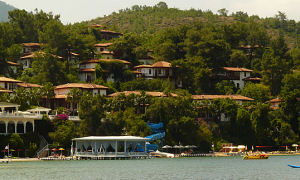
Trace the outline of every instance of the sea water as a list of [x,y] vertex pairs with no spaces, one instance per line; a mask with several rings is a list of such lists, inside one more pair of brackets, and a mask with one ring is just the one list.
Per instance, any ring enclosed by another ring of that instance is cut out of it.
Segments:
[[109,180],[120,179],[125,180],[130,179],[181,179],[267,179],[300,179],[300,169],[289,168],[287,164],[300,165],[300,156],[272,156],[266,160],[242,160],[242,157],[209,157],[187,158],[159,159],[133,160],[92,160],[70,161],[47,161],[25,162],[12,162],[8,164],[0,164],[0,180],[19,180],[34,179],[38,180],[45,179],[87,180],[100,179]]

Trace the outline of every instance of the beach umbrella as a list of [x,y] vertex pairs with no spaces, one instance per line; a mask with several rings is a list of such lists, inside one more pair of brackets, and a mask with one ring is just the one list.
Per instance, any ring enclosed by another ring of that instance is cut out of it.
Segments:
[[166,149],[172,148],[172,146],[166,145],[161,148]]
[[190,148],[197,148],[197,146],[193,145],[191,145]]
[[50,150],[54,151],[58,151],[58,149],[57,148],[53,148]]
[[59,148],[60,152],[61,150],[61,154],[62,156],[62,151],[66,149],[62,148]]
[[9,151],[13,152],[16,150],[12,149]]

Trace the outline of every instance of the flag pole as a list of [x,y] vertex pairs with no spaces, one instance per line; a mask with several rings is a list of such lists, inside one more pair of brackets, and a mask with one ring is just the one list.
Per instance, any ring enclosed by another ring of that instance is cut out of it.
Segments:
[[9,143],[8,146],[8,161],[6,162],[9,162]]

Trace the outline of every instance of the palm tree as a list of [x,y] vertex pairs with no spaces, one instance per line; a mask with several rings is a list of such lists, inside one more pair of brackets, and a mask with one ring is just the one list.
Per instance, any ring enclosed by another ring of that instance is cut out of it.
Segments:
[[55,97],[54,88],[53,84],[49,82],[47,82],[42,88],[42,94],[44,98],[45,96],[46,100],[46,107],[50,107],[50,99],[54,97]]
[[67,100],[66,98],[67,102],[69,102],[71,105],[71,109],[74,116],[74,110],[77,109],[78,109],[78,105],[81,97],[82,95],[82,90],[81,90],[77,88],[72,88],[74,89],[71,89],[69,93],[67,95]]

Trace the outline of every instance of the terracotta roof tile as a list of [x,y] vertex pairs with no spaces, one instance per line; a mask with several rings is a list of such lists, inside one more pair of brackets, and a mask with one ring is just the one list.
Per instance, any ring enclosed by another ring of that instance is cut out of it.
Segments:
[[0,93],[12,93],[13,91],[2,88],[0,88]]
[[242,72],[251,72],[254,71],[246,68],[231,67],[223,67],[224,70],[227,71]]
[[89,89],[108,89],[108,87],[100,85],[93,84],[89,83],[90,84],[86,83],[67,83],[69,84],[65,84],[57,86],[55,89],[63,89],[74,88]]
[[86,69],[80,69],[80,72],[95,72],[97,70],[90,68]]
[[151,66],[153,67],[162,68],[168,68],[172,67],[171,63],[164,61],[160,61],[155,63]]
[[79,56],[79,54],[73,52],[69,53],[74,56]]
[[17,84],[19,87],[28,88],[41,88],[42,86],[38,84],[24,83],[19,83]]
[[21,83],[21,81],[9,78],[5,77],[0,77],[0,82],[8,82],[17,83]]
[[137,66],[133,67],[137,69],[142,68],[152,68],[152,65],[139,65]]
[[11,66],[19,66],[19,64],[11,61],[7,61],[7,65],[8,64]]
[[25,47],[39,47],[42,45],[39,43],[23,43],[21,44]]
[[239,95],[192,95],[192,98],[195,100],[207,100],[222,99],[229,98],[233,100],[249,101],[253,101],[254,99],[247,97]]
[[93,46],[98,47],[107,47],[113,44],[114,43],[98,43],[100,44],[96,44]]
[[283,101],[279,98],[276,98],[269,101],[269,102],[273,103],[277,103],[278,102],[279,103]]
[[248,77],[243,79],[245,81],[261,81],[261,78],[257,77]]
[[[42,55],[45,55],[47,53],[43,52],[34,52],[36,53],[32,53],[29,55],[21,57],[21,59],[30,59],[38,57],[38,53]],[[52,56],[60,59],[62,59],[64,58],[56,55],[51,54]]]

